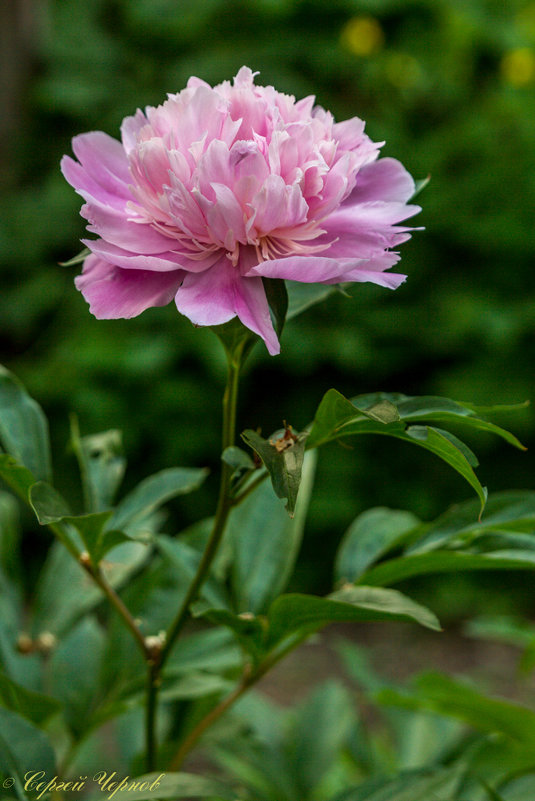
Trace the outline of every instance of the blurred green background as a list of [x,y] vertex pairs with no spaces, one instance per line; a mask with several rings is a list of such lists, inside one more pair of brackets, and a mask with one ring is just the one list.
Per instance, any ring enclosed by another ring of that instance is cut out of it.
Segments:
[[[220,402],[225,367],[214,335],[195,328],[172,307],[152,310],[131,321],[96,321],[73,286],[75,269],[57,266],[77,252],[85,224],[78,214],[81,202],[59,173],[59,160],[75,134],[97,128],[118,137],[121,118],[182,88],[192,73],[212,83],[232,77],[243,63],[260,72],[259,81],[300,97],[311,94],[338,119],[362,116],[372,139],[387,141],[382,154],[399,158],[417,179],[431,174],[417,222],[427,228],[402,247],[402,267],[410,279],[396,292],[355,284],[351,300],[337,295],[286,326],[280,356],[272,359],[260,344],[255,350],[241,394],[240,424],[270,433],[285,419],[299,430],[311,419],[323,393],[332,386],[349,395],[378,390],[444,395],[485,405],[532,400],[535,339],[534,211],[535,207],[535,2],[516,0],[74,0],[11,0],[0,8],[2,74],[0,245],[2,292],[0,296],[1,361],[20,376],[51,418],[59,487],[72,491],[74,461],[68,449],[68,412],[77,413],[84,434],[121,427],[130,464],[127,486],[160,468],[175,465],[208,465],[217,472]],[[432,456],[382,438],[357,439],[352,449],[332,445],[321,454],[317,490],[295,587],[317,592],[330,587],[329,561],[343,531],[355,515],[374,504],[406,508],[427,519],[471,494],[460,478]],[[534,487],[533,458],[484,437],[474,445],[483,462],[478,475],[490,490]],[[171,531],[209,512],[214,478],[203,491],[174,506],[167,526]],[[535,415],[530,408],[497,419],[534,447]],[[36,557],[47,541],[38,535],[31,541]]]

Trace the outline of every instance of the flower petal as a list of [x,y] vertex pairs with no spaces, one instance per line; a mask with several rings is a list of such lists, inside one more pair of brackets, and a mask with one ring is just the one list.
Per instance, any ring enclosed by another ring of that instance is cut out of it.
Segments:
[[391,201],[401,203],[407,202],[415,192],[415,184],[412,177],[398,160],[386,157],[363,167],[358,173],[356,187],[347,202],[351,204],[377,200],[385,202]]
[[93,131],[74,137],[72,141],[72,148],[78,160],[86,171],[102,186],[110,192],[129,198],[128,186],[131,181],[127,157],[122,144],[117,140],[101,131]]
[[199,275],[187,274],[175,298],[178,311],[185,315],[196,325],[221,325],[236,316],[250,329],[263,338],[271,355],[276,354],[281,350],[271,322],[267,301],[260,278],[242,278],[238,269],[231,264],[230,260],[223,256],[214,266]]
[[87,230],[101,237],[112,244],[138,254],[155,254],[167,251],[174,240],[156,231],[149,223],[135,222],[128,218],[126,212],[122,212],[95,201],[87,203],[83,206],[80,213],[89,223]]
[[117,247],[101,239],[95,240],[82,239],[82,243],[96,255],[113,265],[130,270],[148,270],[156,272],[171,272],[180,269],[195,272],[200,272],[210,267],[218,257],[211,254],[206,258],[201,260],[188,259],[186,256],[169,251],[161,254],[147,255],[136,254]]
[[75,284],[89,304],[91,313],[99,319],[132,318],[151,307],[167,305],[173,298],[185,274],[180,270],[164,273],[136,270],[127,270],[115,266],[92,254],[85,260],[82,274],[75,279]]

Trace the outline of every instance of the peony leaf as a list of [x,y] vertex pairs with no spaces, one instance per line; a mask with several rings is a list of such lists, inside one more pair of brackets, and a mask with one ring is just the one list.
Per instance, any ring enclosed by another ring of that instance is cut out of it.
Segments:
[[51,480],[51,463],[48,424],[41,407],[29,396],[21,382],[12,374],[0,365],[0,441],[5,450],[34,475],[37,480]]
[[515,570],[535,570],[535,552],[509,549],[483,553],[469,553],[460,551],[442,550],[437,550],[426,553],[404,555],[398,558],[389,560],[372,567],[359,578],[357,583],[361,582],[367,585],[382,586],[388,586],[415,576],[435,573],[480,570],[496,570],[500,569]]
[[8,676],[0,671],[0,706],[16,713],[39,727],[47,722],[50,717],[58,712],[61,707],[59,702],[55,699],[42,693],[35,692],[24,687],[11,680]]
[[119,502],[112,515],[107,528],[126,529],[141,518],[146,517],[167,501],[177,496],[189,493],[199,488],[208,475],[208,470],[203,468],[188,468],[176,467],[163,470],[143,480],[125,497]]
[[422,523],[410,512],[379,507],[370,509],[358,516],[353,522],[344,535],[337,553],[335,564],[335,577],[337,581],[353,582],[367,570],[369,566],[394,548],[398,547],[406,542],[408,534]]
[[290,519],[283,505],[267,482],[263,482],[231,511],[226,539],[232,555],[230,561],[232,565],[231,582],[237,611],[257,614],[265,611],[271,602],[284,588],[292,573],[302,537],[314,480],[316,458],[314,454],[307,454],[303,466],[300,488],[294,518]]
[[73,414],[71,418],[71,444],[79,465],[86,509],[89,512],[99,512],[109,508],[112,504],[116,492],[123,478],[126,466],[126,461],[123,455],[121,431],[111,430],[88,436],[80,437],[77,419]]
[[[435,397],[413,398],[399,394],[377,393],[357,397],[351,401],[332,388],[323,397],[310,430],[307,448],[312,448],[335,439],[356,434],[380,434],[394,437],[415,444],[434,453],[455,469],[473,488],[479,497],[481,512],[485,505],[487,493],[472,469],[477,465],[477,459],[469,448],[451,432],[429,425],[408,425],[409,421],[441,421],[462,425],[471,429],[487,431],[498,435],[514,446],[524,448],[514,435],[479,416],[469,407],[448,399]],[[393,407],[397,413],[396,421]]]
[[64,523],[72,525],[78,532],[91,558],[92,563],[97,566],[107,552],[119,544],[130,539],[126,533],[113,529],[106,529],[106,525],[112,515],[112,511],[108,511],[76,516],[71,513],[65,501],[57,491],[50,485],[43,482],[38,482],[30,488],[29,497],[30,503],[41,525]]
[[290,426],[285,429],[275,432],[269,440],[264,440],[256,431],[246,430],[241,434],[242,438],[260,457],[270,475],[275,494],[282,499],[286,499],[286,507],[290,517],[294,516],[295,507],[300,484],[305,450],[306,433],[294,434]]
[[234,492],[238,484],[257,468],[247,452],[237,446],[229,446],[223,452],[221,456],[222,461],[231,467],[233,471],[231,475],[231,480]]
[[64,262],[59,262],[59,266],[68,267],[75,266],[85,261],[86,258],[91,255],[91,250],[86,247],[79,253],[70,259]]
[[301,630],[315,631],[332,622],[372,622],[390,620],[400,620],[418,623],[434,630],[440,630],[440,625],[436,617],[431,611],[395,590],[364,586],[345,585],[343,588],[324,598],[310,595],[296,594],[283,595],[275,600],[268,611],[269,631],[269,647],[273,648],[283,639]]
[[439,673],[428,672],[419,676],[416,682],[416,690],[413,694],[401,693],[388,689],[379,692],[378,699],[383,704],[401,706],[413,709],[424,709],[459,719],[479,730],[490,733],[500,733],[505,734],[523,746],[535,752],[535,712],[527,707],[501,699],[491,698],[481,693],[476,687]]
[[55,755],[47,735],[41,730],[24,718],[12,711],[0,707],[0,775],[15,778],[14,788],[17,792],[17,797],[26,800],[27,796],[23,789],[26,781],[25,777],[29,771],[33,772],[42,771],[46,776],[53,777],[55,773]]
[[338,288],[336,285],[331,285],[308,283],[300,283],[292,281],[287,281],[286,286],[288,294],[289,302],[287,318],[289,320],[297,316],[312,306],[326,299],[337,292]]
[[268,303],[270,309],[274,319],[274,327],[279,340],[282,333],[288,311],[288,294],[284,280],[280,279],[264,278],[262,280]]

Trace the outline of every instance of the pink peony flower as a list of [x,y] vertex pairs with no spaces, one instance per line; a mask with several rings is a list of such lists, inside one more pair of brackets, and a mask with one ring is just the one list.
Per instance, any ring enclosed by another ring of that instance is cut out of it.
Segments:
[[400,258],[392,249],[410,237],[410,228],[396,225],[421,210],[407,202],[414,192],[414,181],[399,162],[389,157],[378,160],[379,148],[364,132],[364,122],[357,118],[338,123],[310,97],[298,101],[269,87],[255,86],[252,70],[242,66],[232,84],[227,81],[213,88],[197,78],[190,78],[187,88],[160,105],[126,118],[122,125],[122,144],[101,131],[75,136],[72,147],[78,161],[65,156],[61,162],[64,176],[86,202],[81,211],[96,239],[82,240],[91,251],[76,282],[97,319],[134,317],[149,307],[165,305],[175,298],[178,310],[197,325],[220,325],[237,316],[244,325],[263,338],[271,355],[279,352],[280,346],[272,324],[262,277],[328,284],[367,281],[396,289],[406,276],[387,272]]

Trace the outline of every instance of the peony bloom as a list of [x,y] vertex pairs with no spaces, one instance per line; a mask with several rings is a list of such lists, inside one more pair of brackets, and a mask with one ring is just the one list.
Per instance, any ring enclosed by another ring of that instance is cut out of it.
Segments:
[[244,66],[233,80],[213,87],[193,77],[186,88],[160,105],[123,120],[122,143],[99,131],[75,136],[72,147],[78,161],[64,156],[61,168],[66,179],[86,201],[80,213],[89,222],[87,229],[99,239],[82,240],[91,251],[76,282],[97,319],[130,318],[150,307],[165,305],[175,298],[178,310],[197,325],[220,325],[237,316],[244,325],[263,338],[271,355],[281,350],[271,320],[262,277],[329,284],[367,281],[396,289],[406,276],[387,272],[400,258],[392,249],[410,237],[409,228],[397,224],[418,212],[420,207],[406,204],[414,191],[414,181],[398,160],[377,157],[382,143],[373,143],[364,132],[364,122],[357,118],[338,123],[310,97],[300,100],[254,83],[254,74]]

